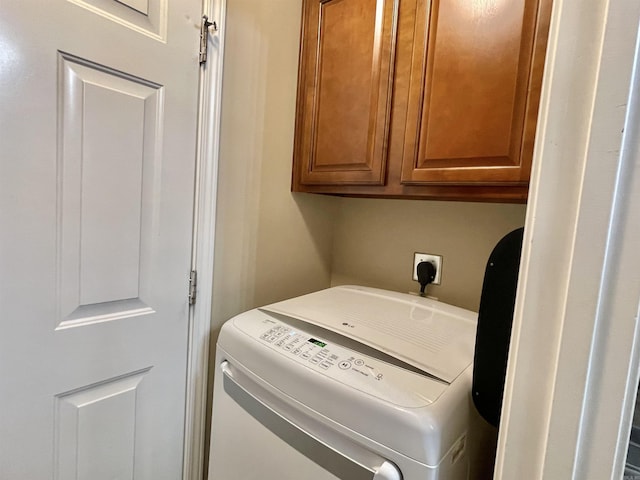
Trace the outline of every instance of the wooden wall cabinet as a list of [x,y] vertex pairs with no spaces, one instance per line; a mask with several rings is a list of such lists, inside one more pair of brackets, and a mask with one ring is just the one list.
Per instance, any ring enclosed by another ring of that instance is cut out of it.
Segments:
[[302,42],[303,55],[300,61],[299,111],[304,111],[298,118],[297,141],[297,157],[304,160],[306,166],[299,171],[302,184],[384,185],[385,176],[388,132],[390,122],[392,82],[398,0],[314,0],[305,2],[304,7]]
[[299,76],[292,190],[343,195],[518,202],[526,202],[552,0],[304,0]]

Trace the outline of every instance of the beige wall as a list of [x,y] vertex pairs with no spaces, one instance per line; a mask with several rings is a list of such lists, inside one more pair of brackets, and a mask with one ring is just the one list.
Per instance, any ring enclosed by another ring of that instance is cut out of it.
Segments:
[[330,284],[331,249],[334,213],[337,199],[328,197],[292,194],[290,189],[301,7],[301,0],[229,0],[227,7],[221,133],[213,303],[213,326],[215,330],[228,318],[249,308],[326,287]]
[[359,199],[343,198],[335,224],[331,284],[335,285],[344,284],[359,284],[401,291],[419,291],[419,285],[411,279],[413,252],[438,254],[443,256],[442,278],[441,286],[428,286],[427,293],[445,302],[477,311],[486,262],[495,244],[507,233],[524,224],[525,206],[516,205],[400,200]]

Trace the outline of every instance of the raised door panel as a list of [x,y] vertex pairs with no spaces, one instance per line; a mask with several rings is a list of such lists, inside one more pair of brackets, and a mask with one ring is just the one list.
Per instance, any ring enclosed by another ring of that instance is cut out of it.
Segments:
[[148,81],[106,68],[67,54],[58,53],[60,88],[59,136],[61,142],[58,161],[58,264],[60,271],[58,278],[58,311],[56,327],[61,328],[146,314],[154,311],[148,303],[151,275],[151,261],[155,226],[153,221],[157,216],[158,177],[161,160],[159,144],[161,140],[163,87]]
[[401,180],[403,184],[473,184],[477,185],[526,184],[529,179],[548,26],[550,0],[488,0],[484,2],[419,0],[417,4],[406,129],[404,143]]
[[135,435],[141,390],[140,384],[150,369],[137,372],[55,396],[55,474],[57,479],[98,480],[108,480],[112,479],[133,480],[135,461]]
[[109,20],[116,23],[158,40],[166,41],[167,37],[168,9],[168,0],[69,0],[69,1]]
[[309,0],[304,3],[303,36],[298,93],[298,115],[296,129],[295,159],[297,172],[296,180],[303,184],[383,184],[385,177],[387,138],[389,123],[398,0]]

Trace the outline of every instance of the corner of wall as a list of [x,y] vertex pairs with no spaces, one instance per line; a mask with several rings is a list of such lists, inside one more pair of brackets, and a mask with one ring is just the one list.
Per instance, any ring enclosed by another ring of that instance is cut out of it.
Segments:
[[329,286],[335,212],[338,199],[315,195],[298,194],[290,192],[301,9],[300,0],[279,0],[271,2],[257,2],[253,0],[228,0],[227,9],[216,235],[212,324],[215,329],[231,316],[253,307]]

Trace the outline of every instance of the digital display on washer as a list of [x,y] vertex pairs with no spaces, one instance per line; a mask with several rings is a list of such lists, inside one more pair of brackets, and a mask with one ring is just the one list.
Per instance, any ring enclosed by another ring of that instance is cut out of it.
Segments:
[[323,348],[328,344],[325,343],[320,341],[313,338],[311,338],[307,341],[309,342],[319,346]]

